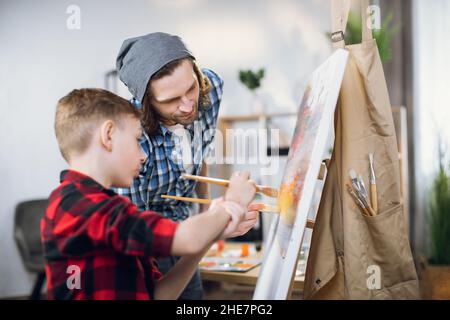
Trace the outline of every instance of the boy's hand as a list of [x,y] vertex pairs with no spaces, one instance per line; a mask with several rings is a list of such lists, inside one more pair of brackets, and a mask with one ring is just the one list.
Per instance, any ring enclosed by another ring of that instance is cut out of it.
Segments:
[[217,207],[220,207],[227,212],[230,216],[230,220],[227,225],[225,229],[222,233],[219,238],[222,239],[231,237],[232,235],[236,233],[243,220],[245,216],[246,211],[244,207],[235,202],[228,201],[224,201],[222,197],[213,200],[210,206],[210,209],[213,209]]
[[244,216],[244,218],[242,222],[238,224],[238,225],[235,231],[227,234],[224,233],[223,238],[231,238],[240,236],[245,234],[254,227],[257,222],[258,212],[259,211],[247,211]]
[[252,199],[253,199],[256,192],[256,188],[255,183],[251,180],[249,180],[250,173],[248,171],[240,172],[238,171],[233,174],[230,180],[229,186],[227,191],[225,195],[225,201],[233,201],[239,203],[242,207],[247,207]]
[[258,215],[260,210],[264,209],[264,205],[259,203],[252,203],[247,207],[247,211],[245,214],[243,221],[238,225],[237,230],[233,233],[230,234],[229,238],[240,236],[245,234],[254,227],[258,220]]
[[[236,225],[231,219],[226,228],[220,237],[222,239],[231,238],[243,235],[247,233],[251,229],[252,229],[258,220],[258,212],[262,209],[261,204],[250,204],[247,208],[247,212],[245,213],[242,221]],[[217,205],[224,202],[223,197],[216,199],[212,201],[210,208],[214,208]]]

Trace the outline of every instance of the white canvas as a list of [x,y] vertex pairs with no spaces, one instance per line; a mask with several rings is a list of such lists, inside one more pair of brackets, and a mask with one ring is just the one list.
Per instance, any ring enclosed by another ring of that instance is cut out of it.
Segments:
[[313,72],[299,107],[297,122],[281,184],[279,190],[278,205],[280,209],[280,215],[272,221],[269,234],[264,246],[265,254],[263,263],[254,294],[254,299],[286,299],[294,276],[303,236],[317,178],[330,131],[333,126],[333,117],[349,53],[343,49],[339,49]]

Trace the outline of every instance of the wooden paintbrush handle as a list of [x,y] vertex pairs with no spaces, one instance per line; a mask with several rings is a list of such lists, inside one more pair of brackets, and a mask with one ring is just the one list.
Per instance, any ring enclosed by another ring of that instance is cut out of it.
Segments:
[[[165,195],[161,195],[162,198],[178,200],[204,204],[210,204],[212,200],[208,199],[202,199],[186,197],[176,196]],[[260,203],[254,203],[255,205],[259,205],[263,208],[259,211],[270,213],[279,214],[279,209],[277,206]],[[314,221],[307,218],[307,222],[306,227],[312,229],[313,229],[314,225]]]
[[[182,178],[186,179],[193,180],[200,182],[209,183],[225,187],[229,187],[229,180],[199,176],[187,174],[182,174]],[[264,194],[267,196],[276,198],[278,195],[278,190],[274,188],[268,186],[256,185],[256,191]]]
[[278,207],[274,205],[262,204],[263,206],[263,208],[259,211],[264,212],[275,213],[279,213],[279,209]]
[[369,206],[366,208],[369,213],[370,216],[375,216],[376,214],[374,210],[373,211],[372,207]]
[[229,180],[220,179],[216,178],[212,178],[200,176],[192,175],[188,174],[184,174],[181,176],[183,179],[187,179],[196,181],[200,182],[209,183],[221,186],[228,187],[229,183]]
[[161,198],[178,200],[183,201],[191,202],[195,203],[206,204],[210,204],[212,200],[208,199],[204,199],[185,197],[177,196],[165,195],[161,195]]
[[[209,199],[203,199],[187,197],[178,196],[166,195],[161,195],[161,198],[167,199],[171,199],[175,200],[184,201],[203,204],[209,204],[213,201]],[[260,206],[262,212],[279,213],[279,210],[277,206],[260,203],[255,203],[255,204]]]
[[375,212],[375,216],[378,212],[377,195],[377,191],[376,184],[372,184],[370,185],[371,193],[371,202],[373,210]]

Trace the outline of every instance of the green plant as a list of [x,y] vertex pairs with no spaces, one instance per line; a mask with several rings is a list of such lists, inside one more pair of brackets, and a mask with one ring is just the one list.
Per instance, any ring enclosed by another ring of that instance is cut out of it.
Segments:
[[[390,49],[390,45],[392,38],[397,32],[399,26],[390,26],[393,19],[393,13],[389,12],[383,20],[381,24],[381,28],[372,30],[373,36],[377,43],[381,61],[386,62],[390,60],[392,55],[392,50]],[[353,44],[360,43],[362,39],[362,24],[361,17],[350,12],[348,19],[346,32],[345,33],[345,43],[349,45],[349,44]]]
[[252,91],[257,89],[261,84],[261,80],[263,79],[265,72],[264,67],[256,72],[254,72],[251,70],[240,70],[239,73],[239,78],[242,83],[250,90]]
[[433,183],[430,195],[429,210],[429,222],[430,246],[429,263],[439,265],[450,265],[450,176],[448,172],[450,168],[445,168],[442,149],[440,149],[439,155],[440,159],[439,163],[439,171]]

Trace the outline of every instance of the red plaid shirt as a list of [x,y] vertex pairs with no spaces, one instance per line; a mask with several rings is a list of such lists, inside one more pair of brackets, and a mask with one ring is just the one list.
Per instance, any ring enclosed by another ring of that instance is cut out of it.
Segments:
[[[177,224],[152,211],[140,211],[128,199],[105,188],[89,177],[75,171],[68,170],[61,173],[61,185],[51,193],[45,216],[41,222],[41,232],[46,264],[48,299],[153,299],[154,282],[162,276],[156,267],[154,257],[169,256],[173,239]],[[77,282],[78,269],[81,281]]]

